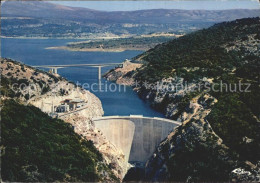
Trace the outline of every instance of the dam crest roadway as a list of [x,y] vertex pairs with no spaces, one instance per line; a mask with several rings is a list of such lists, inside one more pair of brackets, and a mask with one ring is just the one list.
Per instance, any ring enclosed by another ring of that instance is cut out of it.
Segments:
[[125,155],[126,160],[129,162],[146,162],[150,156],[154,153],[155,149],[163,139],[165,139],[168,135],[173,129],[182,123],[164,118],[150,117],[145,117],[141,115],[131,115],[129,116],[106,116],[92,119],[96,128],[100,130],[113,145],[122,150]]

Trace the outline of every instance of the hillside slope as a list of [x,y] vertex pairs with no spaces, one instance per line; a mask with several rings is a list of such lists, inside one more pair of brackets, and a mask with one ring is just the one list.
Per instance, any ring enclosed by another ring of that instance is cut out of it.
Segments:
[[73,129],[71,125],[59,119],[53,119],[39,109],[33,106],[25,106],[18,103],[13,100],[6,100],[1,103],[1,169],[2,167],[1,177],[3,181],[20,182],[50,182],[59,181],[63,182],[68,181],[78,182],[85,181],[83,182],[106,181],[113,181],[117,180],[111,171],[105,163],[101,154],[94,146],[92,142],[84,139],[73,131]]
[[182,126],[172,132],[158,148],[154,155],[148,162],[146,169],[146,180],[173,181],[215,181],[242,180],[248,181],[259,179],[260,145],[260,107],[259,103],[260,99],[259,77],[260,63],[260,18],[250,18],[217,24],[209,28],[195,32],[156,47],[135,58],[143,66],[123,72],[126,68],[117,68],[106,74],[106,78],[121,82],[130,83],[142,98],[150,103],[152,107],[163,113],[169,118],[183,122]]
[[200,30],[164,44],[159,45],[136,58],[149,62],[148,63],[148,67],[139,74],[141,80],[152,79],[157,80],[169,76],[173,76],[175,72],[170,72],[174,69],[181,67],[195,67],[211,69],[212,67],[212,71],[216,70],[217,72],[204,73],[208,76],[218,76],[223,68],[232,69],[235,67],[239,67],[247,62],[256,62],[256,60],[259,56],[259,41],[260,37],[259,32],[260,25],[259,24],[260,18],[251,18],[249,19],[244,19],[217,24],[207,29]]
[[[51,116],[63,120],[63,121],[72,125],[75,133],[88,140],[92,141],[94,145],[102,155],[105,163],[110,166],[110,169],[118,179],[123,179],[124,174],[127,172],[128,164],[121,150],[115,147],[99,130],[95,128],[91,118],[100,117],[104,114],[101,102],[94,94],[77,86],[73,83],[58,75],[42,71],[13,60],[4,58],[1,58],[1,69],[0,67],[1,75],[1,86],[0,90],[1,94],[1,100],[14,99],[25,105],[32,105],[40,109]],[[84,106],[80,107],[79,110],[70,111],[66,113],[55,113],[55,106],[59,106],[62,100],[63,101],[67,99],[80,99],[84,101]],[[28,116],[25,120],[30,120]]]

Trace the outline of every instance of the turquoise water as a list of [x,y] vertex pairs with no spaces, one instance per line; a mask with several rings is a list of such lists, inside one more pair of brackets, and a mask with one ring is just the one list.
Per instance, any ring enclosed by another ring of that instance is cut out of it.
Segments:
[[[62,64],[105,63],[110,63],[121,62],[127,59],[129,59],[141,53],[141,51],[108,52],[73,52],[65,50],[58,50],[44,49],[47,47],[63,46],[68,42],[74,42],[78,40],[49,39],[5,39],[1,38],[1,56],[13,59],[24,63],[30,65]],[[67,68],[59,69],[58,73],[62,76],[73,82],[83,84],[83,83],[100,99],[106,116],[113,115],[129,115],[131,114],[148,116],[153,117],[163,117],[163,115],[150,108],[148,104],[141,100],[135,92],[130,87],[126,87],[120,86],[102,79],[103,86],[101,92],[94,83],[98,83],[98,72],[97,68],[78,67],[80,68]],[[107,71],[112,68],[106,67],[102,69],[102,73],[108,72]],[[113,90],[109,91],[109,86]],[[114,91],[117,86],[117,89],[114,93]],[[90,86],[93,86],[92,90]],[[105,91],[106,87],[108,91]]]

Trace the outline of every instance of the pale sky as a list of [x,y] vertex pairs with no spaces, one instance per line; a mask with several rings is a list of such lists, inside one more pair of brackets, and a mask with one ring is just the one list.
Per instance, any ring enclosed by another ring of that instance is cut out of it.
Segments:
[[206,0],[194,1],[181,0],[177,1],[51,1],[54,3],[68,6],[79,7],[83,7],[97,10],[110,11],[128,11],[146,9],[189,9],[187,10],[195,9],[212,10],[235,9],[258,9],[260,8],[258,0]]

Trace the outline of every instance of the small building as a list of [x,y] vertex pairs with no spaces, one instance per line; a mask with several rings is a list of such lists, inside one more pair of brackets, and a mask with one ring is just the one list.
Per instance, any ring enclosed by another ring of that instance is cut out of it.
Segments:
[[56,112],[60,113],[63,112],[68,112],[69,110],[69,105],[65,104],[63,104],[56,107]]
[[123,62],[122,67],[124,68],[129,65],[131,64],[131,60],[127,59]]
[[70,111],[75,110],[75,109],[80,107],[80,105],[81,107],[84,102],[85,104],[85,101],[81,99],[77,98],[75,99],[66,99],[63,101],[61,101],[61,104],[64,105],[68,105],[69,107],[69,109]]

